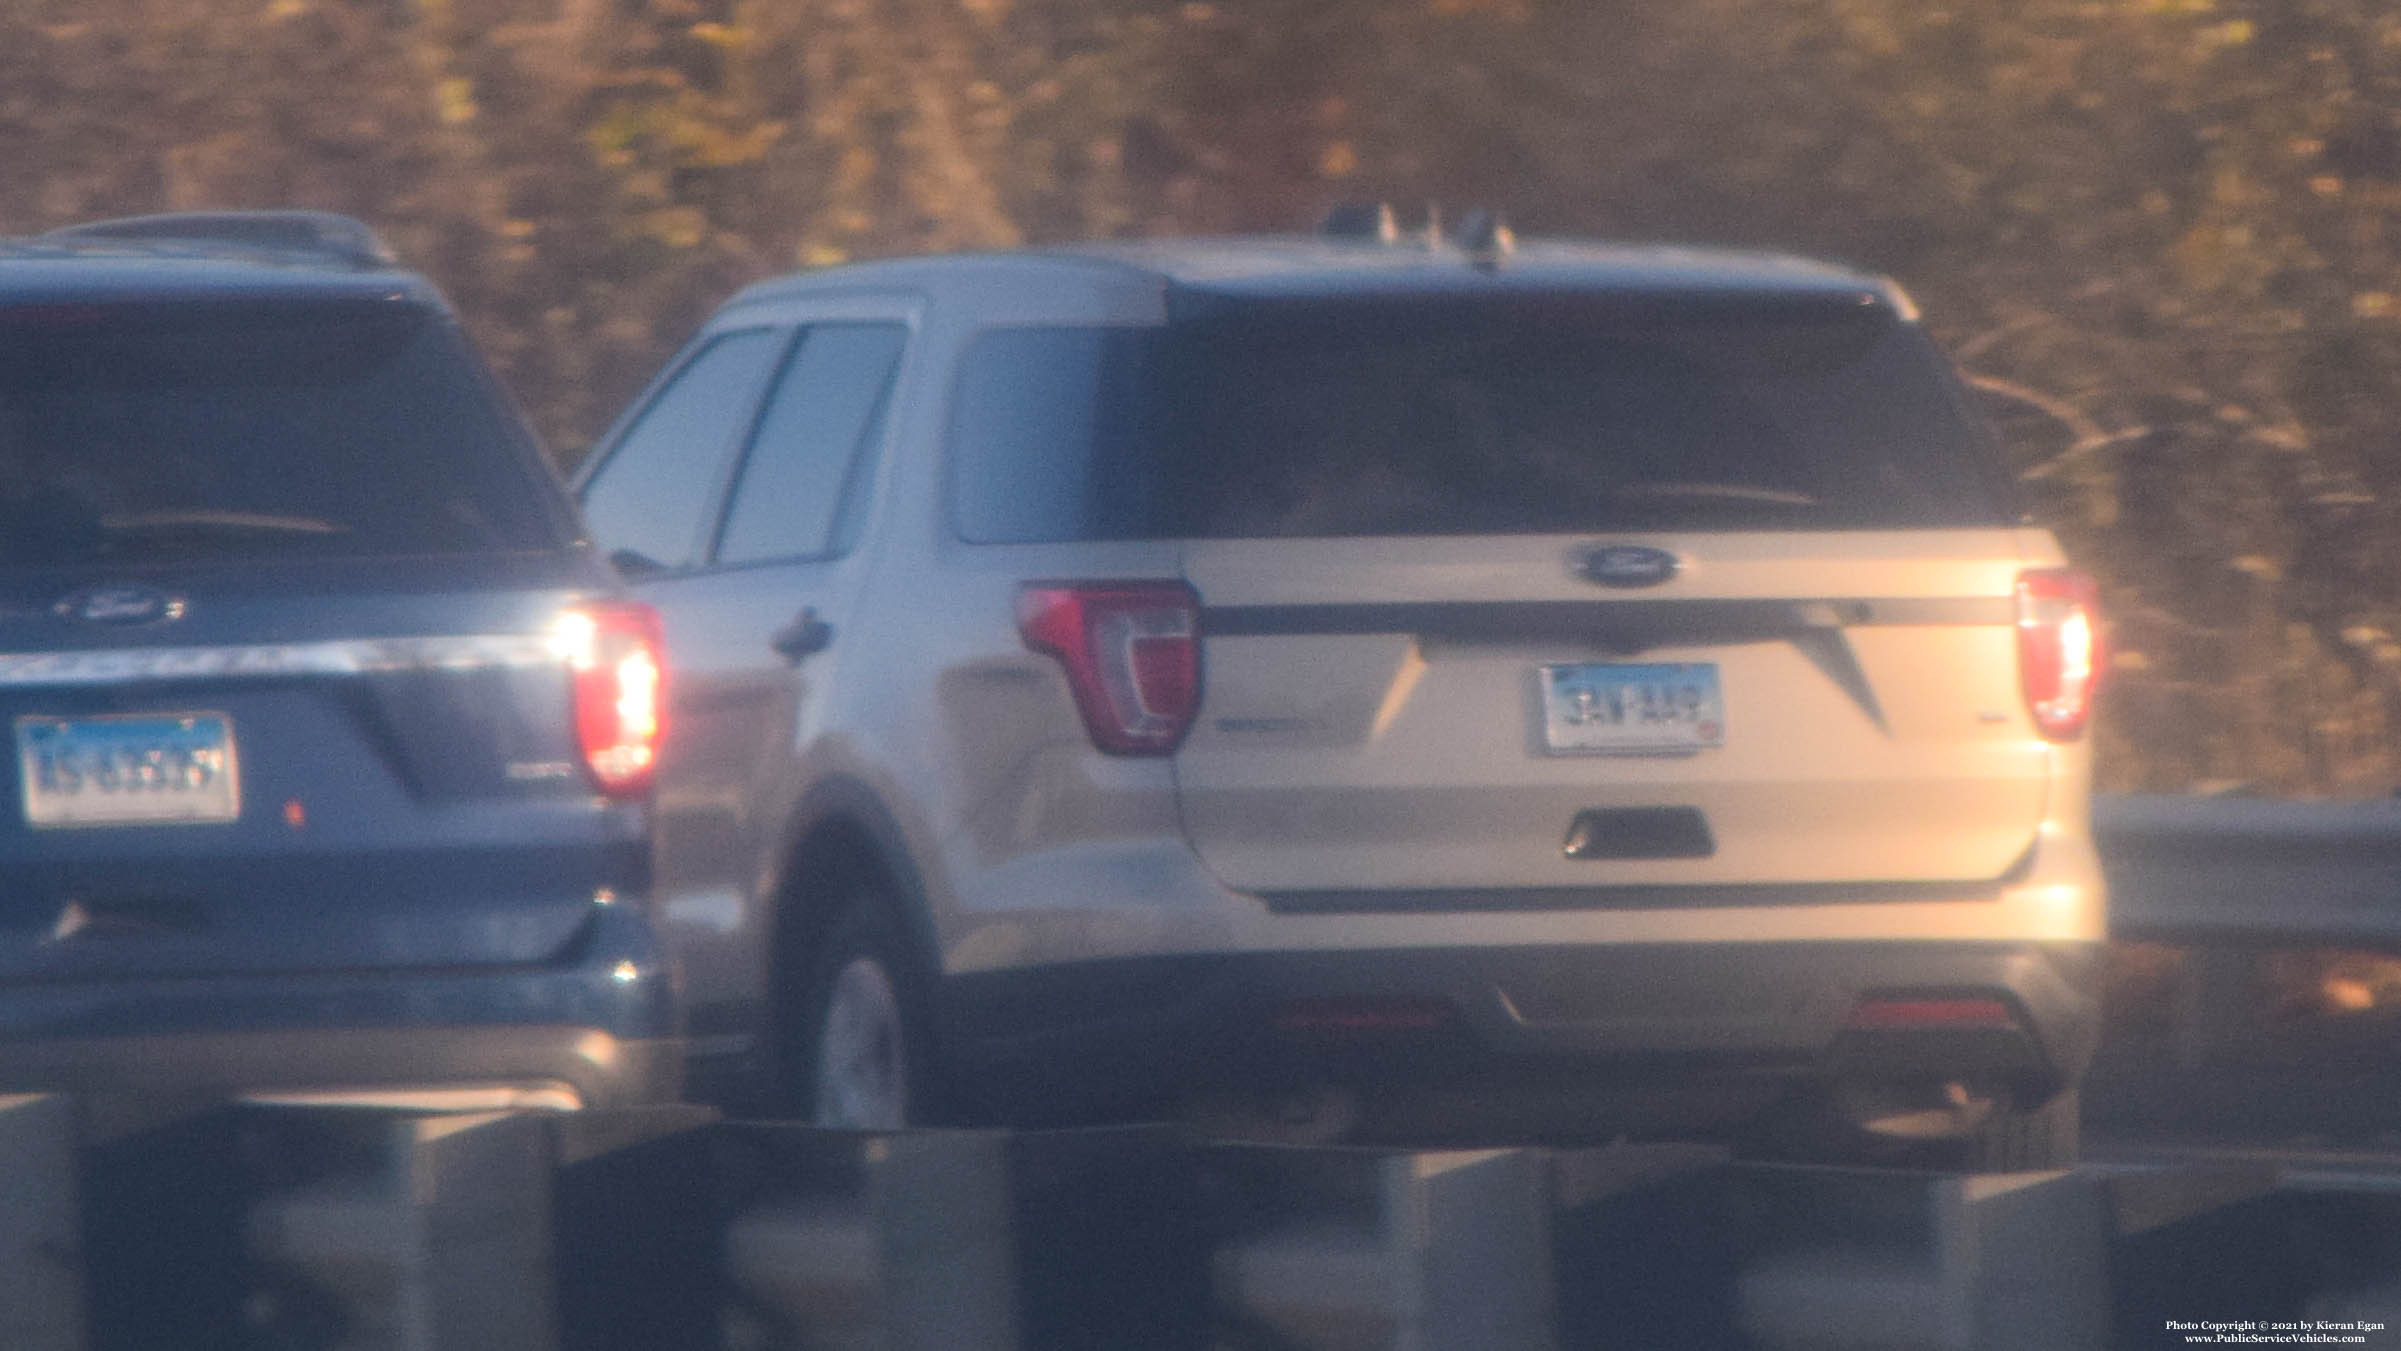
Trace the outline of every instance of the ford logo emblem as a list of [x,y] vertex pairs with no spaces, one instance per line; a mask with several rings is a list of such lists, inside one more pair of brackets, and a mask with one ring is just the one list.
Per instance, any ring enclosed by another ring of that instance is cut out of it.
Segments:
[[64,617],[92,623],[126,626],[146,624],[180,619],[185,611],[185,600],[155,588],[137,585],[118,585],[91,588],[71,594],[55,604],[55,612]]
[[1646,546],[1612,545],[1590,547],[1577,551],[1571,566],[1576,575],[1600,585],[1619,588],[1647,587],[1663,583],[1678,575],[1682,565],[1679,557],[1667,551]]

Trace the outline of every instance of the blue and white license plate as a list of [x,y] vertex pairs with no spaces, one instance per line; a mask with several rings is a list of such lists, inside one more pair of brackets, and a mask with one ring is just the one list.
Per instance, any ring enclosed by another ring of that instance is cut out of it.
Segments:
[[39,827],[169,824],[233,821],[239,814],[238,764],[231,719],[217,712],[71,718],[19,717],[14,724],[26,821]]
[[1624,754],[1670,754],[1695,752],[1724,744],[1725,715],[1717,665],[1709,663],[1674,664],[1591,664],[1553,665],[1540,668],[1547,749],[1553,753]]

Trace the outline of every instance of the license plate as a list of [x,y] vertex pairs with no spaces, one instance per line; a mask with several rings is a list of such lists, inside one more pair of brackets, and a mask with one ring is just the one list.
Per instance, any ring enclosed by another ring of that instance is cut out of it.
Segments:
[[1724,743],[1724,710],[1717,666],[1707,663],[1676,664],[1582,664],[1541,667],[1547,749],[1554,753],[1641,754],[1691,753]]
[[239,816],[238,768],[231,719],[215,712],[75,718],[21,717],[14,723],[25,815],[31,825],[43,827],[231,822]]

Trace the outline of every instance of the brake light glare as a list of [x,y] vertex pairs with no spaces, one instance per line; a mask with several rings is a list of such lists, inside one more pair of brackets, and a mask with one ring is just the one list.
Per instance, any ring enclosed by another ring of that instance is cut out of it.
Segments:
[[629,601],[585,605],[563,612],[552,627],[552,647],[569,668],[576,737],[589,775],[604,794],[619,798],[635,797],[649,790],[664,729],[664,642],[662,620],[650,606]]
[[2102,660],[2096,584],[2089,576],[2070,569],[2040,569],[2021,572],[2016,585],[2016,623],[2021,680],[2026,706],[2041,736],[2053,742],[2069,742],[2081,736],[2089,720]]
[[1171,754],[1197,714],[1200,691],[1198,594],[1182,582],[1033,583],[1021,591],[1018,604],[1019,629],[1026,646],[1060,661],[1093,745],[1106,753],[1131,756]]

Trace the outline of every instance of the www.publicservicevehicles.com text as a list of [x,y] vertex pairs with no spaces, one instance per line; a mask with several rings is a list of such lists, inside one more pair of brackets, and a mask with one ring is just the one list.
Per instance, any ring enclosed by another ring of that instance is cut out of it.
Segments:
[[2246,1320],[2227,1322],[2169,1320],[2164,1321],[2165,1330],[2188,1333],[2184,1340],[2188,1344],[2294,1345],[2366,1344],[2366,1334],[2384,1331],[2386,1325],[2380,1322],[2311,1320],[2285,1321]]

